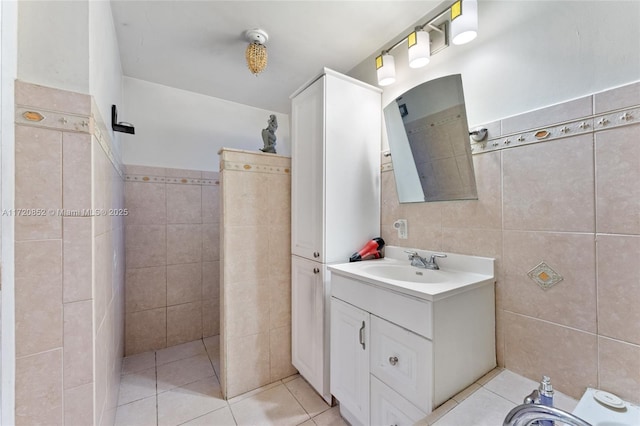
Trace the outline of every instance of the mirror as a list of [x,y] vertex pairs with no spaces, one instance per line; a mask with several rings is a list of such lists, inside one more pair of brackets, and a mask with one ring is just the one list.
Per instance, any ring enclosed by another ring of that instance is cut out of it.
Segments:
[[384,114],[398,196],[400,203],[477,199],[477,193],[462,84],[461,75],[452,75],[426,82],[407,91],[384,109]]

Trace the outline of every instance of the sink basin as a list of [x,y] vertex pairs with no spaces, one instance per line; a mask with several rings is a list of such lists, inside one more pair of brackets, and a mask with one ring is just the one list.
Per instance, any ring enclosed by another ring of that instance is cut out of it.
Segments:
[[494,282],[494,259],[450,253],[446,253],[446,257],[437,259],[440,270],[433,270],[411,266],[406,252],[415,252],[424,258],[429,259],[434,252],[416,249],[393,246],[385,246],[385,258],[362,261],[328,265],[328,270],[335,274],[369,284],[430,301],[435,301]]
[[361,271],[375,276],[384,279],[399,281],[404,281],[418,283],[443,283],[451,281],[452,278],[450,273],[446,273],[439,270],[432,270],[420,268],[408,265],[380,264],[368,264],[362,266]]

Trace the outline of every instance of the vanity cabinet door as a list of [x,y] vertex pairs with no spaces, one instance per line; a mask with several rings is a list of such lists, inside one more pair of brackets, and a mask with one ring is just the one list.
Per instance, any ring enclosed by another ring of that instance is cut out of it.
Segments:
[[411,426],[428,415],[420,410],[374,376],[371,376],[371,425],[392,426]]
[[432,403],[432,342],[410,331],[375,316],[371,314],[371,373],[420,409],[427,413],[431,411]]
[[292,307],[292,363],[300,373],[319,394],[324,396],[325,392],[324,386],[325,380],[325,347],[324,342],[325,330],[324,321],[325,317],[324,312],[325,303],[324,298],[324,280],[325,270],[324,265],[292,255],[292,291],[291,295]]
[[369,314],[364,311],[335,298],[331,298],[331,374],[330,387],[332,395],[340,402],[341,414],[353,425],[358,424],[369,425]]
[[324,262],[324,196],[323,192],[324,178],[324,151],[325,147],[324,128],[324,79],[320,79],[292,99],[292,189],[292,254],[319,262]]

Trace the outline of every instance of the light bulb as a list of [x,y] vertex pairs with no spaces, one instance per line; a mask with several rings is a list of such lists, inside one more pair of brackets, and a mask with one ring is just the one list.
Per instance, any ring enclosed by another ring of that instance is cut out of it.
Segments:
[[461,0],[460,8],[461,14],[454,17],[452,15],[451,28],[451,35],[452,43],[458,45],[464,44],[469,42],[476,38],[478,26],[478,6],[476,0]]
[[377,71],[378,83],[381,86],[386,86],[391,84],[395,82],[395,64],[394,57],[389,54],[383,54],[376,58]]
[[408,41],[409,46],[408,51],[409,66],[412,68],[419,68],[427,65],[430,61],[430,36],[428,32],[422,30],[409,34]]

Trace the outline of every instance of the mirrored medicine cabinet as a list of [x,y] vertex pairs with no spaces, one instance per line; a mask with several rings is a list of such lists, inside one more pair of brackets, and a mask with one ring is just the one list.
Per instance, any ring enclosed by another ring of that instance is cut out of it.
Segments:
[[410,89],[384,108],[384,116],[399,201],[401,203],[477,199],[477,194],[461,76],[457,74],[443,77],[423,83]]

